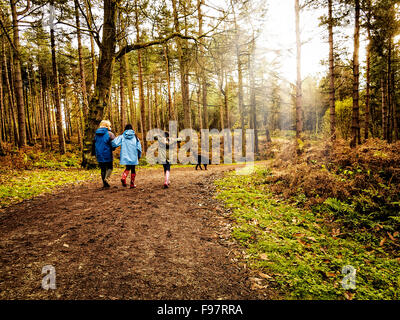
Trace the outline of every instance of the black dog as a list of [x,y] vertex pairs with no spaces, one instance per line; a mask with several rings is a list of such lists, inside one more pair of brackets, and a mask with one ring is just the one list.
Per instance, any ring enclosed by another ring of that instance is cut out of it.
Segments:
[[202,164],[204,167],[206,171],[207,169],[207,165],[210,164],[210,159],[209,161],[208,157],[204,157],[200,154],[193,154],[196,159],[197,157],[197,163],[195,169],[197,170],[199,166],[202,171]]

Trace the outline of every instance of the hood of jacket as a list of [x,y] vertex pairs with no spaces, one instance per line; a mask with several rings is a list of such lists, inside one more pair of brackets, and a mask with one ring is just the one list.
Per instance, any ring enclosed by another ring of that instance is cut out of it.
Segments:
[[125,139],[133,139],[135,136],[135,131],[131,129],[130,130],[126,130],[123,134],[123,135]]
[[96,135],[102,136],[109,131],[108,130],[107,128],[100,128],[96,130]]

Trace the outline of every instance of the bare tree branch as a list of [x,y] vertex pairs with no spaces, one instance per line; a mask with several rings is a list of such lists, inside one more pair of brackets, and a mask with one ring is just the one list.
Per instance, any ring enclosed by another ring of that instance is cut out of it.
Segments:
[[164,38],[147,42],[141,43],[136,43],[131,45],[127,45],[119,50],[116,54],[116,59],[120,59],[123,55],[132,51],[141,49],[156,45],[162,44],[168,42],[168,41],[177,37],[182,39],[198,41],[199,39],[203,37],[203,35],[199,37],[187,36],[183,35],[179,33],[175,32]]

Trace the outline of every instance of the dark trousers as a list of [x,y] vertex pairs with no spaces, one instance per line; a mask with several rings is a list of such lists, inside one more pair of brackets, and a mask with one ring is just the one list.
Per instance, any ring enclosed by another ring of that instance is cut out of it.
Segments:
[[170,171],[170,164],[167,159],[165,164],[163,164],[164,174],[166,171]]
[[126,169],[127,171],[131,171],[132,174],[136,174],[135,167],[135,165],[126,165]]
[[113,162],[99,162],[99,166],[101,170],[101,175],[103,182],[104,180],[105,179],[107,170],[112,170],[113,168]]

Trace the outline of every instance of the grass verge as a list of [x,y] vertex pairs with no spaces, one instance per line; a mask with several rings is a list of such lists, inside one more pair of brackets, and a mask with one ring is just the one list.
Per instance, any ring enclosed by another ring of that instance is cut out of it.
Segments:
[[[245,249],[247,262],[251,268],[260,272],[265,288],[273,286],[283,292],[288,299],[400,299],[400,258],[393,255],[393,251],[386,251],[381,242],[371,239],[371,235],[358,232],[357,238],[335,223],[332,215],[323,210],[319,212],[297,207],[271,193],[264,180],[273,173],[265,167],[257,166],[254,175],[240,176],[230,173],[223,179],[216,181],[218,193],[217,197],[225,202],[226,207],[231,209],[235,225],[232,235]],[[341,272],[346,265],[355,268],[356,289],[343,289],[342,284],[348,285],[349,275]]]
[[98,170],[77,170],[79,169],[62,170],[36,169],[38,170],[9,171],[0,175],[0,209],[5,207],[39,195],[53,191],[56,187],[67,184],[74,183],[79,183],[98,175]]

